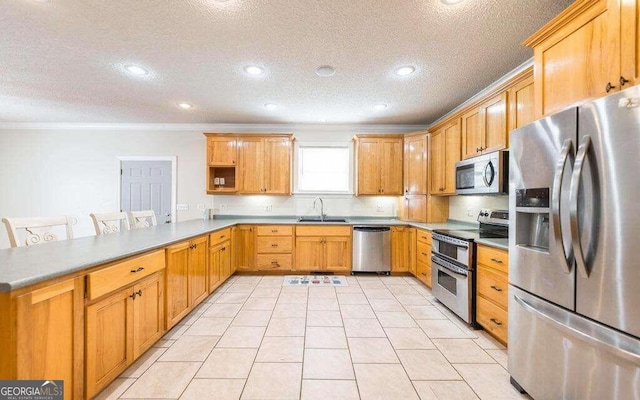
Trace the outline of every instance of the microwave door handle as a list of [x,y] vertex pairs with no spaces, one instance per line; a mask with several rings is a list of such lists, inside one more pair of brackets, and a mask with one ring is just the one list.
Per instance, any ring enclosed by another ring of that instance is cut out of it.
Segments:
[[[485,186],[490,187],[492,184],[494,180],[495,176],[495,169],[492,162],[490,160],[485,166],[484,170],[483,171],[483,179]],[[487,173],[490,168],[490,178],[487,179]]]
[[583,278],[588,278],[589,274],[585,262],[582,244],[580,238],[578,222],[578,200],[579,188],[582,177],[582,174],[588,151],[591,145],[591,138],[584,135],[583,142],[579,147],[576,157],[575,168],[573,172],[570,189],[570,224],[573,248],[574,253],[579,272]]
[[560,158],[557,164],[553,182],[551,211],[554,235],[556,243],[556,246],[559,250],[559,254],[561,259],[561,263],[564,273],[569,274],[571,271],[571,262],[572,256],[571,252],[567,253],[564,246],[562,234],[560,212],[561,207],[562,183],[564,174],[566,169],[567,161],[573,162],[573,143],[571,139],[566,139],[563,145]]

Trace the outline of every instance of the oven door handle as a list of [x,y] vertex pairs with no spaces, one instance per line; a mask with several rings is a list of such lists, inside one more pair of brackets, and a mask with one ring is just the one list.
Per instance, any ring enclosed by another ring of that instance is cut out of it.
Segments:
[[434,263],[441,267],[452,274],[458,277],[465,279],[468,277],[468,274],[462,274],[458,272],[453,270],[447,266],[439,262],[438,261],[436,258],[432,258],[432,263]]

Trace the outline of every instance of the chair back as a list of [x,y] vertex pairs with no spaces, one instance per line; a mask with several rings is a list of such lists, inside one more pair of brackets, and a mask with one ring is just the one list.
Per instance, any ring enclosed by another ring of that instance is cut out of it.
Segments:
[[110,213],[94,213],[90,214],[95,230],[97,235],[112,233],[121,231],[123,229],[127,231],[131,228],[128,220],[127,213],[123,212],[112,212]]
[[151,226],[157,226],[157,220],[155,214],[153,210],[144,210],[140,211],[131,211],[129,212],[131,227],[133,229],[138,229],[147,228]]
[[[53,227],[64,226],[66,234],[66,239],[73,239],[72,225],[74,222],[72,218],[68,216],[60,216],[58,217],[17,218],[3,218],[2,220],[7,230],[11,247],[18,247],[24,245],[31,245],[51,242],[60,240],[57,235],[53,231]],[[26,237],[23,242],[19,239],[19,230],[24,230],[26,233]]]

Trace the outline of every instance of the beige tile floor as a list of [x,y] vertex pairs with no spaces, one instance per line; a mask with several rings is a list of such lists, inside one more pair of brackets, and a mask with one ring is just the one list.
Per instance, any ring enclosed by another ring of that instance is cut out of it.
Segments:
[[98,396],[99,399],[321,399],[406,400],[529,399],[512,389],[506,367],[506,349],[484,332],[472,330],[433,298],[430,290],[412,277],[388,277],[366,276],[348,277],[349,287],[309,288],[282,286],[282,277],[236,276],[231,278]]

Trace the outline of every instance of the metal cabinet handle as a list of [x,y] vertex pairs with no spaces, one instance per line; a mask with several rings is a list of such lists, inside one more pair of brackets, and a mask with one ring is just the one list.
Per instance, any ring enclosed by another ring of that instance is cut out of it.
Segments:
[[420,274],[426,277],[427,276],[426,273],[423,272]]
[[493,286],[489,286],[493,289],[498,292],[502,292],[502,289],[495,286],[495,285],[491,285]]
[[562,190],[562,178],[564,175],[567,163],[573,164],[573,143],[571,139],[566,139],[563,144],[560,158],[557,164],[553,182],[552,197],[555,201],[551,204],[551,211],[553,226],[553,230],[557,248],[560,249],[559,255],[563,271],[568,275],[571,271],[571,260],[573,256],[571,252],[566,253],[562,237],[561,220],[560,214]]
[[492,261],[498,264],[502,264],[503,262],[504,261],[495,258],[491,258],[491,262]]
[[136,297],[139,296],[141,297],[142,295],[142,290],[138,290],[137,292],[133,292],[129,297],[133,299],[134,301]]
[[489,320],[495,324],[495,325],[499,326],[503,325],[503,324],[494,318],[492,318]]
[[630,82],[630,81],[622,76],[620,76],[619,81],[621,87],[625,85],[625,84]]
[[424,252],[422,252],[420,253],[424,256],[428,256],[429,255]]
[[226,247],[222,247],[221,250],[222,251],[226,251]]
[[583,278],[589,278],[580,237],[578,218],[578,195],[580,183],[584,166],[591,143],[591,138],[588,136],[584,136],[582,145],[580,145],[576,158],[575,168],[573,172],[570,189],[570,226],[574,256],[579,269],[580,273]]
[[136,273],[144,270],[144,267],[138,267],[137,269],[129,271],[132,273]]
[[608,82],[606,86],[606,91],[608,94],[611,90],[616,88],[616,86],[614,86],[610,83],[612,82]]
[[272,244],[271,243],[271,247],[278,247],[278,244],[274,244],[276,243]]
[[276,230],[271,230],[272,233],[277,233],[280,231]]

